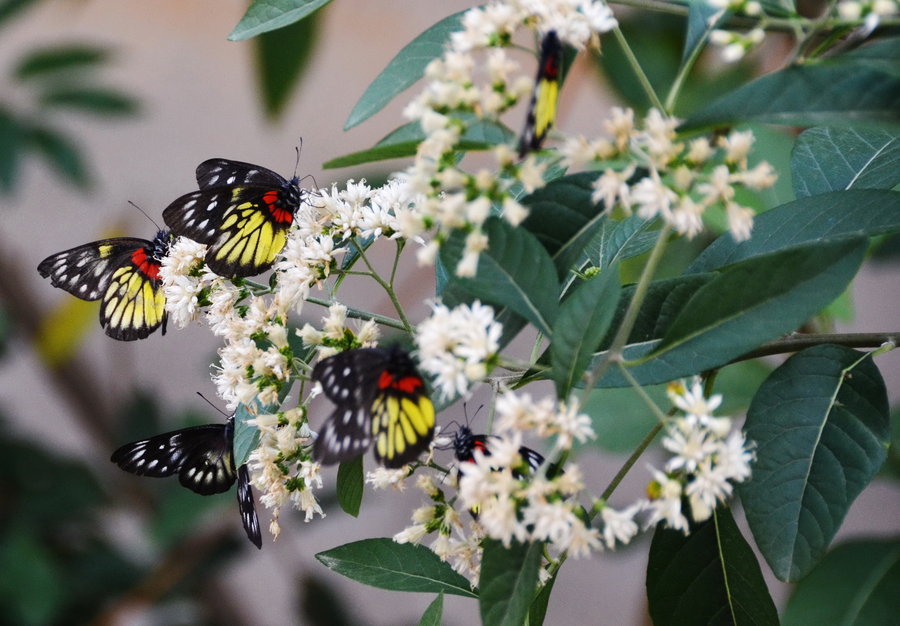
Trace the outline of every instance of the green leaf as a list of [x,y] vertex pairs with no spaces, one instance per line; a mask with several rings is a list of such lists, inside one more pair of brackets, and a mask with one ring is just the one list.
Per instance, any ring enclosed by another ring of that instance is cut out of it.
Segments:
[[25,137],[23,129],[19,121],[11,112],[0,106],[0,191],[7,193],[14,191],[19,169],[19,165],[23,150]]
[[762,626],[768,624],[778,626],[778,615],[752,550],[741,534],[729,510],[722,508],[715,510],[712,518],[695,529],[689,535],[658,525],[650,549],[646,583],[650,616],[655,626],[672,626],[684,624],[725,624]]
[[442,626],[443,606],[444,593],[439,593],[435,600],[427,607],[419,622],[419,626]]
[[[324,169],[332,169],[397,158],[411,157],[415,155],[419,144],[425,137],[418,122],[412,122],[397,129],[378,142],[374,147],[334,158],[322,164]],[[461,152],[489,150],[499,144],[512,142],[516,135],[500,124],[486,120],[473,120],[455,148]]]
[[439,21],[421,34],[403,48],[369,86],[354,107],[344,126],[345,131],[364,121],[382,109],[396,96],[412,85],[423,76],[425,68],[432,60],[441,56],[451,33],[461,29],[461,20],[464,10]]
[[653,221],[633,215],[617,222],[609,221],[604,225],[612,227],[603,228],[586,247],[584,251],[586,258],[593,264],[602,268],[616,261],[623,261],[640,255],[652,249],[659,235],[657,231],[645,231],[646,227]]
[[43,93],[39,98],[40,105],[46,108],[57,108],[74,110],[80,112],[102,116],[106,118],[110,116],[126,116],[135,114],[139,110],[139,105],[135,99],[116,91],[100,88],[57,86]]
[[339,465],[337,476],[337,497],[342,510],[354,517],[358,517],[363,496],[364,486],[363,457],[359,456],[354,459],[343,462]]
[[240,41],[287,26],[305,18],[330,2],[330,0],[254,0],[232,32],[227,36],[230,41]]
[[893,626],[900,614],[900,544],[897,539],[856,541],[843,544],[831,551],[809,575],[797,585],[784,611],[782,626],[811,626],[823,624],[839,624],[865,626]]
[[69,75],[80,70],[91,69],[106,62],[109,58],[109,51],[103,48],[81,44],[69,44],[49,47],[32,50],[17,63],[13,71],[15,78],[21,81],[32,79],[40,79],[49,77],[58,78],[60,74]]
[[[528,320],[546,335],[550,335],[557,311],[559,287],[553,262],[536,238],[525,229],[517,228],[498,218],[489,218],[484,224],[483,231],[488,235],[490,243],[489,248],[481,253],[478,263],[476,276],[472,278],[454,277],[454,282],[474,296],[484,301],[507,307]],[[456,230],[441,248],[441,261],[447,269],[456,268],[463,254],[465,242],[465,233]]]
[[591,200],[593,182],[599,175],[595,172],[587,172],[557,179],[522,199],[521,203],[529,209],[529,215],[520,226],[533,234],[552,257],[560,279],[564,279],[603,224],[608,221],[602,207]]
[[44,157],[54,170],[70,183],[84,190],[90,186],[90,178],[78,147],[70,138],[54,129],[44,126],[32,125],[22,131],[26,133],[26,141],[40,154]]
[[531,605],[529,609],[528,620],[528,626],[542,626],[545,618],[550,597],[557,578],[558,570],[551,578],[544,583]]
[[315,555],[318,560],[331,570],[360,583],[388,590],[454,594],[469,597],[477,597],[471,590],[468,580],[454,571],[448,563],[441,561],[437,555],[423,546],[408,544],[399,544],[387,538],[362,540],[337,547]]
[[[860,267],[866,248],[865,241],[844,240],[820,244],[812,244],[746,260],[727,269],[701,287],[680,312],[659,344],[648,343],[633,345],[626,349],[624,357],[632,375],[642,384],[659,383],[718,367],[785,333],[795,330],[842,293]],[[614,368],[601,381],[601,386],[624,386],[629,383]]]
[[815,127],[804,132],[798,137],[792,153],[791,168],[795,195],[799,198],[852,188],[859,189],[871,188],[882,189],[891,189],[900,183],[900,133],[895,129],[878,129],[831,127]]
[[235,467],[239,467],[247,463],[250,453],[258,446],[259,442],[260,434],[256,426],[247,424],[247,420],[255,419],[256,416],[243,404],[239,404],[235,412],[234,427],[233,450],[235,463]]
[[836,59],[785,68],[762,77],[727,94],[688,118],[681,126],[682,130],[753,120],[764,122],[805,126],[820,125],[850,125],[862,122],[900,123],[900,76],[875,69],[867,59],[851,59],[846,56]]
[[302,20],[288,26],[265,33],[255,39],[254,47],[261,98],[266,115],[271,119],[277,119],[283,112],[295,88],[307,67],[314,45],[319,26],[319,21],[315,15],[309,19]]
[[565,399],[574,384],[580,380],[594,352],[606,333],[615,312],[621,293],[618,263],[603,270],[599,276],[582,283],[562,305],[553,328],[553,340],[550,348],[552,367],[551,375],[556,384],[558,398]]
[[681,59],[682,67],[699,46],[705,45],[711,32],[717,28],[730,16],[730,12],[713,6],[705,0],[693,0],[689,5],[685,44]]
[[900,39],[895,34],[891,37],[885,37],[871,41],[865,45],[852,50],[838,58],[845,59],[851,59],[855,62],[862,63],[867,66],[900,77]]
[[479,583],[479,604],[482,623],[486,626],[518,626],[524,623],[532,599],[538,582],[538,573],[541,560],[543,544],[539,543],[520,544],[514,541],[509,548],[504,547],[499,541],[486,538],[483,542],[483,553]]
[[0,579],[0,606],[4,606],[4,618],[9,623],[32,624],[47,624],[61,621],[63,608],[69,587],[59,557],[48,548],[46,538],[35,535],[35,529],[19,526],[5,529],[0,542],[0,565],[4,574]]
[[794,201],[772,209],[756,217],[752,237],[744,242],[735,242],[730,234],[723,235],[711,244],[688,268],[687,273],[704,272],[768,253],[812,242],[827,242],[850,237],[865,237],[900,232],[900,193],[886,190],[860,189],[827,193]]
[[38,0],[5,0],[0,6],[0,25],[1,25],[16,15],[20,11],[35,3]]
[[785,581],[796,581],[809,573],[825,552],[853,501],[871,480],[884,461],[890,436],[889,412],[884,382],[876,366],[862,353],[841,346],[823,345],[805,350],[791,357],[767,378],[751,404],[745,426],[747,437],[756,444],[756,460],[751,481],[738,487],[748,521],[759,548],[777,577]]

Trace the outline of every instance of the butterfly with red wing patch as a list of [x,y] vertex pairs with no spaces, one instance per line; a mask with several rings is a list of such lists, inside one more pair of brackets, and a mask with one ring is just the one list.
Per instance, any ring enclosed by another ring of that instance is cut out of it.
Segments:
[[342,462],[359,456],[374,444],[375,457],[384,467],[397,468],[413,461],[428,448],[434,434],[435,412],[423,380],[414,365],[409,353],[397,347],[385,348],[362,348],[345,351],[322,360],[314,367],[312,379],[320,383],[326,397],[335,404],[335,409],[325,423],[314,444],[314,457],[323,464]]
[[165,297],[159,275],[161,261],[168,251],[171,239],[168,231],[159,231],[153,241],[137,238],[110,238],[81,245],[49,256],[38,265],[38,272],[45,278],[49,277],[53,286],[60,288],[83,300],[102,300],[100,311],[100,322],[107,335],[118,340],[129,341],[145,338],[161,326],[163,335],[166,329]]
[[140,476],[157,477],[167,477],[177,474],[181,485],[200,495],[210,495],[225,492],[237,481],[237,497],[242,523],[249,540],[259,549],[262,545],[260,529],[246,463],[235,469],[233,454],[234,418],[230,416],[225,424],[211,424],[185,428],[123,445],[112,454],[111,460],[124,470]]
[[163,219],[176,236],[183,236],[209,246],[205,261],[210,270],[224,277],[243,277],[256,275],[270,268],[276,255],[283,249],[294,215],[308,192],[300,188],[297,175],[288,180],[273,171],[258,165],[219,158],[205,160],[197,167],[196,174],[199,190],[177,198],[163,211]]
[[542,39],[538,70],[519,146],[519,157],[521,158],[531,151],[539,150],[549,130],[555,122],[563,61],[563,48],[557,33],[551,29]]
[[[460,426],[454,436],[452,445],[457,462],[474,462],[474,451],[479,449],[484,456],[489,457],[488,441],[491,436],[484,434],[474,434],[468,426]],[[530,448],[521,445],[519,452],[523,462],[534,472],[544,463],[544,456]],[[514,476],[519,479],[523,478],[520,472],[514,470]]]

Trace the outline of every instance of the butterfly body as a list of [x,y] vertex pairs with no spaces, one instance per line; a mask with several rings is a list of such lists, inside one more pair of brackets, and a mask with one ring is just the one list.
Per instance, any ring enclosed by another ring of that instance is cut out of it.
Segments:
[[555,120],[560,84],[563,59],[563,48],[556,32],[551,30],[543,37],[537,74],[524,128],[519,145],[519,157],[524,157],[528,152],[540,149],[544,139]]
[[49,277],[53,286],[58,287],[83,300],[101,300],[100,322],[107,335],[115,339],[128,341],[144,338],[161,326],[164,335],[166,322],[165,299],[159,275],[162,259],[167,254],[171,239],[169,232],[162,229],[152,241],[138,238],[111,238],[85,244],[49,256],[39,264],[38,271],[44,278]]
[[178,475],[180,484],[186,488],[201,495],[210,495],[228,491],[237,480],[238,485],[237,496],[243,527],[250,541],[261,548],[261,535],[246,463],[236,469],[233,454],[234,418],[230,416],[225,424],[211,424],[185,428],[123,445],[112,454],[111,460],[124,470],[140,476],[163,477]]
[[276,256],[283,248],[287,239],[287,233],[294,220],[294,214],[302,202],[307,192],[300,188],[298,176],[287,180],[275,172],[257,165],[224,159],[209,159],[198,166],[196,173],[199,190],[179,197],[164,210],[163,219],[176,236],[184,236],[210,247],[205,258],[208,268],[217,274],[228,277],[239,277],[256,275],[270,268]]
[[427,449],[433,436],[435,419],[434,410],[423,381],[408,353],[395,347],[391,348],[361,348],[340,353],[319,362],[313,370],[312,379],[321,383],[324,393],[335,405],[334,411],[326,421],[314,445],[314,457],[324,464],[331,464],[355,458],[374,445],[375,458],[385,467],[396,468],[411,462]]
[[[459,430],[455,433],[452,445],[456,459],[459,463],[468,462],[475,462],[474,453],[477,449],[486,457],[490,457],[490,451],[488,447],[489,435],[481,434],[475,434],[466,426],[460,426]],[[541,454],[532,449],[522,445],[519,449],[519,454],[532,472],[541,466],[545,459]],[[514,471],[514,475],[518,478],[523,478],[519,472]]]

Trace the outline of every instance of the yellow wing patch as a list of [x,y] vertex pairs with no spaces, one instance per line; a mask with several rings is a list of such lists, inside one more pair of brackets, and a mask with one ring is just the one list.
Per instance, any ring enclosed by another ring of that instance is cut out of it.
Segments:
[[372,433],[375,439],[375,450],[378,457],[384,460],[385,465],[389,467],[400,466],[414,459],[429,445],[435,422],[435,416],[433,404],[427,396],[402,396],[387,394],[380,394],[373,403]]

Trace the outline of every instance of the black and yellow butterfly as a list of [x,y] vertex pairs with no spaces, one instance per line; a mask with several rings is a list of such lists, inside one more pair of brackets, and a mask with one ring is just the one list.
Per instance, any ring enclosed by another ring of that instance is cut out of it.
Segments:
[[176,236],[183,236],[209,246],[205,261],[210,270],[224,277],[242,277],[256,275],[270,268],[276,256],[283,248],[296,211],[308,192],[300,188],[297,175],[289,180],[266,168],[248,163],[218,158],[205,161],[197,167],[196,178],[200,189],[177,198],[163,211],[163,219]]
[[360,348],[336,354],[321,361],[314,368],[312,378],[320,383],[326,397],[337,406],[325,423],[314,444],[314,457],[324,465],[352,459],[364,453],[374,443],[374,456],[384,467],[397,468],[413,461],[428,447],[434,435],[435,411],[421,376],[417,371],[409,354],[398,347],[385,348]]
[[[468,426],[460,426],[454,436],[452,445],[457,462],[475,462],[474,455],[475,450],[480,450],[484,456],[491,456],[488,447],[489,435],[481,434],[474,434]],[[545,459],[541,454],[525,446],[520,446],[519,451],[522,461],[527,465],[532,473],[543,464]],[[522,478],[521,472],[514,470],[515,478]]]
[[538,150],[555,120],[561,77],[563,58],[563,47],[555,31],[551,30],[543,37],[536,79],[529,106],[524,129],[519,142],[519,158],[524,157],[528,152]]
[[144,338],[161,326],[164,335],[166,322],[165,300],[159,275],[161,261],[168,251],[171,239],[168,231],[159,231],[153,241],[136,238],[112,238],[89,243],[49,256],[39,264],[38,271],[44,277],[50,277],[52,286],[61,288],[79,298],[86,300],[101,300],[100,322],[107,335],[115,339],[128,341]]
[[112,454],[111,460],[124,470],[140,476],[157,477],[166,477],[178,474],[180,484],[199,495],[211,495],[228,491],[237,480],[237,497],[242,523],[248,539],[258,548],[262,546],[260,529],[246,463],[235,469],[233,453],[234,419],[230,416],[225,424],[211,424],[185,428],[123,445]]

